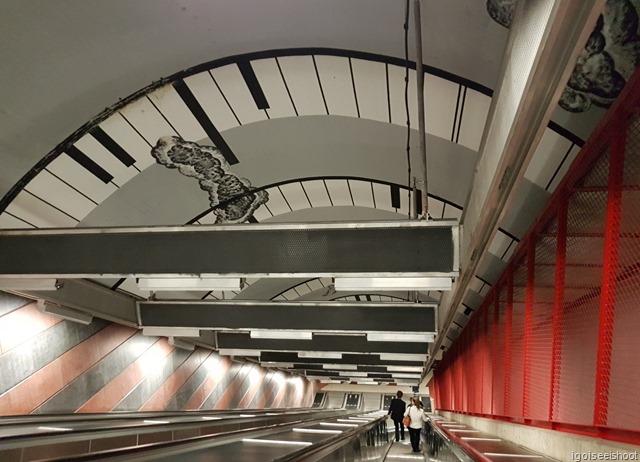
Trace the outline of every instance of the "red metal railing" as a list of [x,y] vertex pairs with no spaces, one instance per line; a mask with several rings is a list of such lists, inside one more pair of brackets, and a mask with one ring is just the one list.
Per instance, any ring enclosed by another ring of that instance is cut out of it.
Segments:
[[476,314],[437,366],[430,387],[438,409],[469,414],[633,443],[640,444],[640,238],[640,73],[636,72],[617,101],[586,144],[550,200],[545,211],[521,242],[503,274],[487,295]]

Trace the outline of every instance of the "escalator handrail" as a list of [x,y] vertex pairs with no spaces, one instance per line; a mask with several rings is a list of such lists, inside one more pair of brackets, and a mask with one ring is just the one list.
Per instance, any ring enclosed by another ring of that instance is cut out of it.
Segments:
[[[437,426],[432,418],[428,418],[427,423],[428,426],[431,427],[434,432],[435,433],[446,441],[448,445],[457,449],[461,452],[468,458],[468,461],[475,461],[478,459],[474,457],[460,445],[451,439],[441,428]],[[467,462],[466,460],[461,462]]]
[[[201,426],[203,420],[198,420],[201,415],[187,414],[187,417],[194,417],[192,419],[173,422],[160,426],[152,423],[146,424],[144,422],[139,425],[111,427],[98,426],[86,428],[73,429],[65,432],[55,431],[43,431],[35,433],[27,433],[0,437],[0,443],[3,447],[18,446],[27,442],[31,443],[50,440],[71,441],[94,436],[102,438],[122,436],[134,432],[142,434],[159,431],[188,429]],[[258,413],[253,417],[254,421],[268,420],[278,417],[304,415],[310,412],[317,413],[328,412],[332,410],[320,408],[307,408],[306,412],[299,410],[288,412],[282,412],[277,415],[267,415],[267,413]],[[236,413],[229,414],[218,413],[226,416],[214,421],[218,424],[229,424],[237,420],[243,421],[247,420]],[[142,422],[145,418],[141,417],[137,419]],[[110,422],[105,420],[104,425]]]
[[133,420],[143,418],[155,418],[181,416],[187,412],[195,416],[200,415],[253,413],[286,411],[291,412],[308,410],[310,407],[300,407],[298,408],[273,408],[269,409],[259,408],[238,408],[222,410],[209,410],[205,411],[201,410],[185,411],[145,411],[141,412],[135,411],[117,411],[105,413],[46,414],[30,415],[20,415],[0,416],[0,428],[15,426],[45,424],[53,422],[71,422],[89,420],[94,420],[98,421],[103,420]]
[[375,419],[361,426],[356,427],[350,430],[337,435],[328,439],[296,451],[279,458],[273,460],[272,462],[292,462],[311,461],[310,457],[324,457],[334,452],[355,438],[371,430],[381,423],[387,420],[389,416],[385,415]]
[[[174,441],[147,444],[125,448],[120,448],[92,453],[44,460],[51,462],[65,461],[72,462],[106,461],[111,460],[115,461],[128,460],[133,457],[137,459],[152,460],[156,451],[161,451],[163,456],[171,454],[178,454],[216,446],[215,442],[222,442],[219,444],[226,444],[226,440],[233,442],[245,435],[260,434],[268,434],[274,431],[279,431],[294,427],[303,423],[309,423],[326,420],[327,416],[319,418],[288,422],[261,427],[228,431],[223,433],[197,436]],[[336,408],[335,412],[344,411]]]

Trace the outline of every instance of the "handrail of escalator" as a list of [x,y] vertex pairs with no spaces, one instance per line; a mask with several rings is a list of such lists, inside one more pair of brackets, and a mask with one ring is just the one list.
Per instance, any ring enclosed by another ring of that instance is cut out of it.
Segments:
[[469,454],[465,449],[453,441],[437,426],[432,418],[429,418],[425,426],[425,437],[427,445],[428,455],[432,458],[437,458],[445,460],[451,460],[451,459],[443,456],[444,453],[450,454],[456,460],[462,462],[473,462],[477,460]]
[[[271,433],[276,430],[286,430],[302,423],[308,423],[327,419],[326,414],[325,416],[282,423],[256,428],[233,430],[218,434],[204,435],[173,441],[162,442],[85,454],[43,460],[40,462],[73,462],[116,461],[143,460],[153,460],[160,452],[163,456],[179,454],[235,441],[242,436],[263,436]],[[342,409],[335,409],[336,414],[345,415]],[[310,416],[317,412],[309,412]]]
[[386,435],[386,422],[389,416],[385,415],[372,420],[364,425],[356,427],[326,440],[301,449],[274,460],[271,462],[309,462],[318,461],[340,449],[354,439],[363,435],[379,426],[384,426]]
[[272,412],[286,412],[304,411],[314,408],[306,407],[298,408],[238,408],[218,410],[166,411],[117,411],[105,413],[86,413],[64,414],[40,414],[5,416],[0,416],[0,428],[7,426],[32,425],[39,423],[76,421],[107,420],[124,420],[146,418],[156,418],[178,416],[184,416],[186,412],[191,415],[230,414]]
[[[298,422],[308,416],[314,419],[325,419],[333,415],[344,414],[345,410],[337,409],[333,410],[308,408],[306,412],[281,413],[275,416],[259,415],[253,419],[239,420],[234,416],[230,416],[226,419],[215,420],[204,424],[199,420],[192,420],[173,422],[160,425],[154,424],[138,425],[134,427],[128,426],[121,426],[113,428],[106,427],[102,428],[95,427],[68,431],[48,431],[36,434],[15,435],[1,439],[2,449],[7,449],[30,446],[40,446],[48,444],[77,441],[100,439],[130,435],[134,433],[140,434],[155,433],[163,433],[174,430],[184,430],[208,426],[233,425],[237,421],[241,423],[275,420],[283,420],[291,422]],[[253,426],[252,429],[265,428]]]
[[[83,438],[94,436],[101,438],[126,435],[132,432],[145,433],[163,432],[169,429],[186,429],[201,425],[203,421],[197,420],[198,415],[188,414],[180,417],[189,417],[189,419],[164,424],[160,426],[154,423],[144,424],[134,426],[118,427],[95,427],[75,429],[63,432],[51,430],[33,433],[13,435],[0,438],[0,442],[4,448],[24,442],[31,441],[45,441],[49,439],[70,441],[74,439]],[[267,415],[267,413],[257,413],[254,417],[253,421],[268,420],[275,418],[295,417],[299,415],[314,414],[320,414],[338,410],[321,409],[307,408],[306,411],[297,410],[290,412],[281,412],[276,415]],[[235,413],[227,414],[227,418],[221,418],[210,423],[212,425],[217,425],[224,424],[238,418]],[[245,422],[244,417],[241,421]],[[140,418],[137,420],[144,420]]]

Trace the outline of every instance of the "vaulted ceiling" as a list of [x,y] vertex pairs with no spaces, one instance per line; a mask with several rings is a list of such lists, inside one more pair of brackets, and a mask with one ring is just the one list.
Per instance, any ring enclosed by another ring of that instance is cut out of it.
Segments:
[[[404,36],[404,2],[366,0],[336,1],[128,1],[91,2],[71,0],[33,4],[9,0],[0,19],[0,53],[4,58],[0,85],[0,229],[208,224],[228,222],[293,222],[387,220],[407,219],[410,200],[407,175]],[[423,0],[422,15],[430,214],[435,218],[460,219],[469,193],[509,33],[505,25],[512,2]],[[588,136],[604,113],[608,98],[592,98],[594,103],[568,107],[567,96],[553,113],[483,260],[465,294],[463,305],[469,315],[503,269],[521,237],[552,194]],[[264,279],[248,279],[246,289],[236,292],[157,292],[157,299],[207,299],[395,302],[411,298],[406,292],[335,293],[328,278]],[[602,20],[610,27],[592,33],[602,36],[617,75],[628,78],[628,52],[620,52],[611,29],[620,26],[619,17],[608,13],[614,3],[623,16],[638,18],[632,2],[610,0]],[[151,293],[139,290],[134,279],[94,279],[96,283],[127,296],[146,299]],[[408,95],[409,125],[417,127],[416,70],[411,46]],[[301,362],[291,354],[299,345],[266,348],[278,363]],[[571,95],[601,95],[606,83],[593,81],[585,88],[571,87]],[[415,169],[418,157],[418,132],[411,130],[411,159]],[[223,173],[204,168],[208,155],[218,156]],[[438,303],[440,292],[421,293],[424,303]],[[178,145],[189,157],[171,157],[167,147]],[[453,319],[458,331],[466,324],[466,314]],[[250,339],[230,343],[252,349]]]

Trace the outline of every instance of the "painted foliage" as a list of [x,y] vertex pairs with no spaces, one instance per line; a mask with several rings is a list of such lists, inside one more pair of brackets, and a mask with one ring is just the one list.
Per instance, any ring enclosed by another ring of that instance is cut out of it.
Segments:
[[[563,93],[559,103],[562,108],[571,112],[584,112],[594,106],[605,108],[610,106],[640,63],[640,38],[638,32],[640,0],[608,0],[583,50],[578,58],[575,68]],[[487,0],[487,11],[493,20],[505,27],[510,27],[513,17],[516,0]]]
[[177,169],[183,175],[197,179],[202,190],[208,192],[211,207],[215,207],[213,213],[217,216],[216,223],[241,223],[247,221],[259,207],[268,201],[268,194],[264,191],[248,194],[239,199],[218,207],[217,206],[232,198],[251,190],[251,183],[246,179],[238,176],[229,171],[229,165],[218,149],[212,146],[202,146],[196,143],[187,141],[175,136],[168,136],[159,139],[151,153],[158,163],[172,169]]

